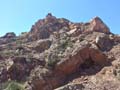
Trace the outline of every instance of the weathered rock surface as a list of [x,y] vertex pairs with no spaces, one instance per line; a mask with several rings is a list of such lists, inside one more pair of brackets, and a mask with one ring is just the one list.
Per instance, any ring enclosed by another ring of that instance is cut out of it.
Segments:
[[4,82],[8,80],[7,73],[7,69],[5,63],[1,62],[0,63],[0,83]]
[[16,37],[16,36],[14,32],[8,32],[10,33],[6,33],[4,36],[0,37],[0,44],[4,44],[14,41],[14,40]]
[[45,39],[49,38],[51,34],[55,31],[59,31],[61,29],[65,26],[68,28],[67,26],[69,25],[67,25],[69,21],[68,21],[64,19],[57,19],[56,17],[52,16],[53,15],[49,13],[46,17],[45,19],[39,20],[39,21],[34,24],[36,25],[33,25],[30,32],[28,36],[29,41],[31,41],[41,39]]
[[57,18],[50,13],[44,18],[46,19],[41,19],[36,22],[31,28],[30,32],[17,36],[13,33],[8,33],[4,36],[0,38],[0,90],[5,90],[11,85],[5,85],[11,81],[15,81],[18,83],[24,82],[23,87],[27,90],[84,90],[119,90],[120,78],[120,72],[119,74],[120,68],[120,39],[119,35],[115,35],[111,33],[109,29],[99,17],[93,18],[90,22],[82,23],[73,23],[66,19],[62,18]]
[[90,27],[89,30],[94,31],[100,32],[108,34],[110,34],[110,30],[109,29],[99,17],[96,17],[92,19],[90,23]]
[[[77,72],[82,64],[85,65],[84,63],[88,62],[90,68],[90,66],[89,62],[91,62],[91,66],[95,65],[93,64],[101,65],[105,64],[107,60],[107,57],[100,51],[93,48],[90,48],[88,43],[83,43],[81,42],[78,47],[75,48],[71,54],[66,56],[67,57],[62,59],[57,63],[56,64],[51,74],[48,74],[48,72],[46,72],[43,74],[41,74],[42,70],[44,73],[44,68],[39,70],[33,73],[39,73],[37,77],[37,75],[33,77],[31,77],[32,79],[32,83],[35,88],[36,86],[36,88],[32,90],[39,90],[39,88],[43,88],[43,89],[44,90],[48,90],[44,88],[47,88],[49,84],[49,87],[52,87],[48,89],[50,90],[51,90],[63,84],[65,79],[67,78],[67,76],[73,73]],[[37,80],[35,79],[33,78],[37,78]],[[37,85],[36,83],[37,81]],[[87,67],[87,64],[86,65]]]
[[109,37],[110,36],[106,36],[104,33],[103,35],[99,36],[96,37],[96,43],[101,50],[103,51],[110,50],[112,47],[114,43]]
[[33,50],[37,50],[36,51],[41,53],[42,52],[50,48],[50,47],[52,43],[50,40],[40,40],[36,42],[33,46]]
[[5,33],[7,34],[2,37],[3,38],[15,38],[16,36],[14,32],[8,32],[10,33]]
[[14,57],[13,60],[13,65],[11,65],[11,66],[8,70],[9,78],[12,80],[24,81],[28,75],[29,75],[31,70],[36,66],[39,65],[43,66],[44,62],[41,61],[34,58],[19,57]]

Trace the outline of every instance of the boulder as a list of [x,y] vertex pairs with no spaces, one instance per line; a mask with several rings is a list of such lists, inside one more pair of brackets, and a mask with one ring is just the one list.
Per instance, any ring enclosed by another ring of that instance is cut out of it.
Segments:
[[79,71],[79,68],[82,64],[87,66],[90,67],[90,66],[86,64],[84,64],[88,62],[91,63],[91,66],[95,64],[100,65],[105,65],[107,60],[107,59],[106,55],[102,53],[102,52],[98,50],[93,48],[85,47],[84,48],[82,47],[77,49],[80,50],[71,55],[67,58],[64,58],[66,59],[60,61],[60,62],[57,63],[56,68],[55,66],[56,71],[60,71],[61,72],[65,75],[68,75],[77,71],[78,69]]
[[31,72],[30,79],[29,83],[30,81],[32,88],[33,86],[33,90],[40,90],[38,89],[45,90],[54,90],[52,89],[56,88],[64,82],[64,77],[61,72],[61,75],[60,73],[56,73],[55,71],[55,73],[52,71],[48,69],[40,67],[40,66],[37,67]]
[[73,29],[66,33],[69,35],[75,37],[80,35],[81,33],[80,29],[74,28],[76,29]]
[[25,75],[26,76],[28,72],[27,71],[27,65],[26,58],[22,57],[15,57],[13,60],[14,63],[13,64],[8,70],[8,73],[11,80],[16,80],[20,81],[25,79]]
[[10,77],[10,79],[15,80],[21,81],[26,79],[26,76],[28,76],[30,72],[35,66],[40,65],[42,66],[44,61],[41,61],[34,58],[28,58],[24,57],[20,56],[22,57],[14,57],[13,60],[13,64],[8,70],[8,74]]
[[36,51],[41,53],[46,50],[49,49],[52,43],[50,40],[40,40],[38,41],[36,42],[38,43],[34,43],[33,48],[33,50],[37,50]]
[[107,51],[111,49],[114,43],[109,37],[108,35],[102,34],[100,35],[99,33],[98,36],[96,38],[95,42],[100,49],[100,50],[105,51]]
[[99,50],[91,48],[90,47],[89,54],[91,59],[96,63],[100,65],[105,65],[107,60],[107,56]]

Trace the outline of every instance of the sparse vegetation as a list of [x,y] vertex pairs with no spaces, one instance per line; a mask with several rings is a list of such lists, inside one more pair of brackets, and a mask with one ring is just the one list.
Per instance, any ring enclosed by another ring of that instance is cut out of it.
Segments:
[[5,83],[3,83],[1,84],[0,89],[1,90],[24,90],[24,86],[21,84],[15,81],[9,81]]
[[68,47],[71,47],[72,49],[73,45],[73,44],[71,40],[69,39],[71,38],[65,38],[65,39],[59,42],[58,46],[58,50],[62,51],[60,50],[64,51],[66,51],[64,50]]
[[17,45],[21,46],[23,42],[21,41],[23,40],[16,40],[16,45],[19,46]]
[[27,34],[27,32],[22,32],[21,35],[23,35]]
[[60,59],[57,54],[50,54],[48,57],[47,67],[48,66],[54,68],[55,64],[59,61],[60,61]]
[[115,70],[114,73],[114,74],[119,81],[120,79],[120,65],[118,65]]
[[21,54],[19,52],[12,50],[3,50],[5,51],[1,51],[0,54],[3,56],[19,56]]

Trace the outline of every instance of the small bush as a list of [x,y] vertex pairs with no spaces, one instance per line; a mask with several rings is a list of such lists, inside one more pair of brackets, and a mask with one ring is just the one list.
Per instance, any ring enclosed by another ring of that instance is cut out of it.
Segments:
[[23,86],[21,84],[14,81],[12,81],[8,83],[6,88],[3,90],[24,90]]
[[67,40],[59,44],[58,49],[63,50],[61,51],[66,51],[64,50],[68,47],[72,47],[71,48],[73,47],[73,43],[71,41],[67,41]]
[[23,35],[27,34],[27,32],[22,32],[21,35]]
[[8,81],[4,83],[1,83],[0,86],[0,90],[24,90],[22,84],[18,83],[14,81]]
[[48,56],[48,59],[47,66],[54,68],[55,64],[60,61],[58,55],[54,54],[52,54]]
[[19,56],[21,54],[19,52],[12,50],[3,50],[5,51],[0,51],[0,55],[5,56],[9,56],[7,57],[12,56]]
[[48,66],[52,67],[56,66],[54,65],[59,61],[54,59],[53,60],[49,60],[48,62]]

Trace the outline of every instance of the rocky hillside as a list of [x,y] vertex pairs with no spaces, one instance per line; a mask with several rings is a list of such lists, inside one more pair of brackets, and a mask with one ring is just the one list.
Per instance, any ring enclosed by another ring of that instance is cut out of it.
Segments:
[[24,32],[20,34],[22,35],[17,36],[12,32],[10,32],[0,38],[0,90],[120,90],[120,36],[115,34],[111,33],[109,29],[99,17],[94,17],[91,21],[84,23],[83,22],[79,23],[75,23],[63,18],[57,18],[49,13],[45,18],[37,21],[31,28],[30,32]]

